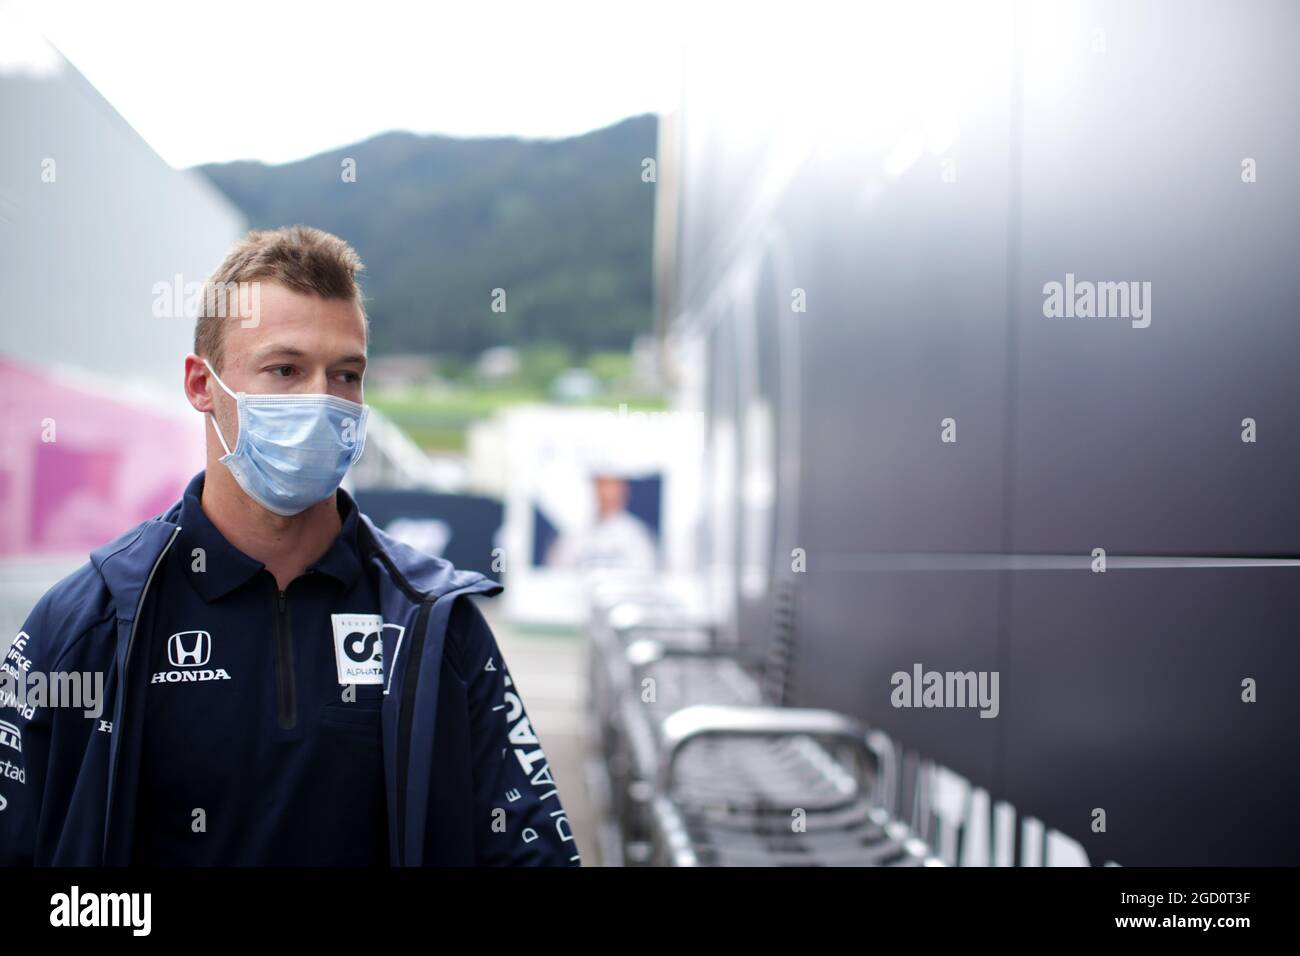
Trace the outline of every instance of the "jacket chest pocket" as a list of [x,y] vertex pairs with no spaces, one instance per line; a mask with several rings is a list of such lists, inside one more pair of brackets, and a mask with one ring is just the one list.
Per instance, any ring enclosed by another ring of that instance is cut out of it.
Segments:
[[338,700],[324,704],[320,711],[320,721],[325,728],[339,730],[354,736],[372,736],[377,746],[381,740],[383,693],[380,685],[357,685],[355,689],[355,700]]

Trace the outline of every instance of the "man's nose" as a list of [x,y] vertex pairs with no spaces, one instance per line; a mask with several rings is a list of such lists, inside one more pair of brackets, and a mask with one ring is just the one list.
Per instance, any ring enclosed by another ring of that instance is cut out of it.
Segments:
[[328,391],[328,376],[326,370],[322,369],[317,369],[310,372],[305,378],[304,387],[304,391],[315,393],[324,393]]

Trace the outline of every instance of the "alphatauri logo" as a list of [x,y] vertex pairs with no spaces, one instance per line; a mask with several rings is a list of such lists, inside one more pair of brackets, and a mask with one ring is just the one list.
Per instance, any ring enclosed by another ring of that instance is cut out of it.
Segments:
[[381,616],[376,614],[331,614],[338,678],[340,685],[357,684],[383,684],[383,658],[382,633],[384,626]]
[[152,676],[151,683],[172,683],[223,680],[229,680],[230,676],[224,669],[207,667],[211,659],[213,642],[209,632],[202,630],[191,630],[173,634],[167,641],[168,660],[175,669],[157,672]]

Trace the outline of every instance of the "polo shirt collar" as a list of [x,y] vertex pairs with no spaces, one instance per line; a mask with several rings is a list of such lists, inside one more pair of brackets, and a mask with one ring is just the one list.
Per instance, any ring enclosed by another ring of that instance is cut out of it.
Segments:
[[341,529],[327,551],[313,564],[306,571],[326,574],[337,581],[346,588],[350,588],[364,571],[359,554],[358,538],[359,510],[350,495],[341,488],[336,491],[336,500],[341,520]]
[[[245,584],[266,568],[265,564],[243,553],[227,541],[203,511],[201,501],[205,472],[200,471],[191,481],[184,492],[177,522],[181,529],[177,539],[178,553],[188,571],[191,583],[206,603],[218,600]],[[362,573],[363,567],[358,553],[357,538],[359,511],[352,497],[339,488],[336,498],[342,524],[341,530],[325,553],[307,569],[307,573],[323,573],[346,587],[351,587]],[[203,549],[201,564],[195,549]]]

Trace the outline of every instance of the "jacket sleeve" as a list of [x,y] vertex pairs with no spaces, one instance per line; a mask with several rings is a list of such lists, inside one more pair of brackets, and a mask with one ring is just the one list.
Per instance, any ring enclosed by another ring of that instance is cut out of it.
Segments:
[[467,682],[474,775],[475,817],[482,829],[475,834],[476,862],[480,865],[515,866],[581,866],[577,845],[559,795],[556,780],[525,707],[518,686],[513,682],[491,629],[476,606],[468,599],[459,599],[453,611],[448,627],[462,647],[462,661]]
[[[49,864],[60,849],[93,848],[64,858],[90,862],[98,856],[98,845],[83,842],[97,828],[94,819],[80,818],[69,832],[71,805],[77,793],[86,793],[86,780],[96,778],[96,771],[86,772],[86,757],[96,737],[96,758],[102,760],[108,749],[107,736],[96,732],[106,721],[100,719],[105,701],[103,663],[90,648],[110,646],[115,620],[105,592],[93,584],[97,574],[88,563],[49,589],[36,604],[18,634],[0,654],[0,868]],[[63,682],[64,678],[94,679],[94,701]]]
[[52,672],[45,609],[48,603],[43,599],[30,614],[22,629],[5,650],[0,665],[0,868],[33,865],[39,819],[44,795],[54,712],[48,707],[36,706],[31,696],[19,691],[31,674]]

